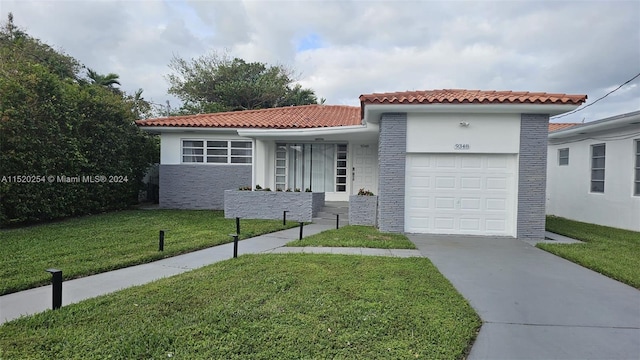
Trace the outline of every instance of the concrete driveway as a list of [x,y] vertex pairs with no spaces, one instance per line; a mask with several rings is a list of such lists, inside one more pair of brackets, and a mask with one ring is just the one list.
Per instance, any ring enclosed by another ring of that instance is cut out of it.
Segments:
[[468,359],[640,359],[640,291],[534,247],[519,239],[407,234],[423,254],[428,257],[477,311],[483,321],[483,325]]

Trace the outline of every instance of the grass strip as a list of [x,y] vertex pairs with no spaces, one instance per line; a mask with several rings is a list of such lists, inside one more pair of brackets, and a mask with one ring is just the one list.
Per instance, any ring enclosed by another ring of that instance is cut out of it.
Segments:
[[3,358],[10,359],[164,358],[183,359],[324,359],[329,358],[370,359],[459,359],[464,357],[480,326],[479,318],[463,298],[426,258],[405,259],[341,255],[273,254],[269,255],[246,255],[173,277],[28,317],[20,318],[0,326],[0,349]]
[[560,244],[538,243],[537,247],[593,270],[634,287],[640,290],[640,238],[640,233],[631,231],[575,221],[559,217],[548,216],[546,220],[546,230],[585,242],[581,244]]
[[294,247],[306,247],[310,246],[317,247],[358,247],[369,248],[392,249],[416,249],[415,245],[405,236],[401,234],[382,233],[373,227],[367,226],[357,226],[347,226],[337,229],[329,230],[298,240],[290,242],[285,246]]

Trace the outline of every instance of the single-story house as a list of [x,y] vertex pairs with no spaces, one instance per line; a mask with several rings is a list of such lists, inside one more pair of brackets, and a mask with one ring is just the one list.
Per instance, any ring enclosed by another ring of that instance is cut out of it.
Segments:
[[580,221],[636,231],[640,231],[640,111],[636,111],[555,131],[549,133],[547,175],[547,214],[559,216]]
[[377,224],[381,231],[450,234],[491,235],[525,238],[544,238],[547,140],[549,117],[575,109],[586,100],[586,95],[573,95],[506,91],[454,90],[430,90],[360,95],[360,106],[314,105],[161,118],[137,121],[139,127],[161,135],[160,206],[166,208],[223,209],[224,190],[246,186],[285,190],[296,188],[324,192],[327,201],[346,201],[361,188],[378,194]]

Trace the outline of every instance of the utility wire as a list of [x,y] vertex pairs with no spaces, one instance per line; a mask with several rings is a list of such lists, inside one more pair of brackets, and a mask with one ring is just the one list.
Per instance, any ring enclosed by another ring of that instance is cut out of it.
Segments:
[[564,114],[557,116],[551,117],[552,119],[556,119],[564,117],[575,113],[581,111],[590,106],[605,98],[609,95],[613,93],[640,76],[640,72],[633,77],[622,84],[615,89],[609,92],[603,96],[599,98],[593,102],[584,106],[583,107]]

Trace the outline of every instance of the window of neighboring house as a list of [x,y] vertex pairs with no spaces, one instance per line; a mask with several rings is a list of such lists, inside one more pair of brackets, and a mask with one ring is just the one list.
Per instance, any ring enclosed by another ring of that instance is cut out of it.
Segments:
[[605,157],[606,151],[605,144],[591,145],[591,192],[604,193],[605,185]]
[[223,164],[252,164],[252,141],[246,141],[209,140],[203,140],[199,139],[195,140],[190,139],[182,141],[182,163],[200,163]]
[[640,196],[640,139],[636,139],[638,140],[635,140],[635,172],[634,191],[634,195],[636,196]]
[[558,149],[558,162],[560,166],[567,165],[569,164],[569,148]]

